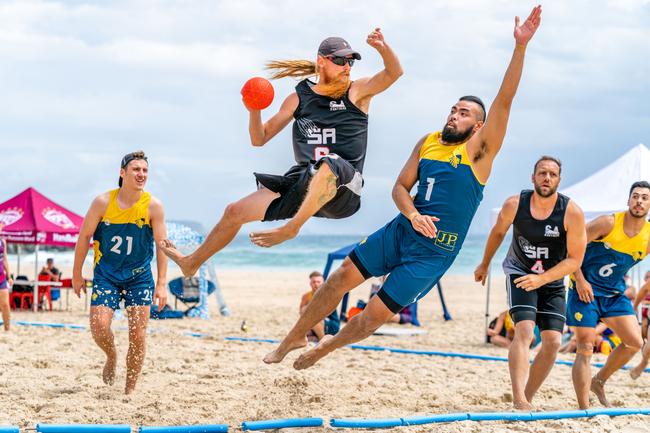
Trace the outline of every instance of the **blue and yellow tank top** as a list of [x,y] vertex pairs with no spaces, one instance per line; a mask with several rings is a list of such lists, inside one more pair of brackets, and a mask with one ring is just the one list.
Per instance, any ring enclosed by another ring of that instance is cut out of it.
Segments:
[[[648,243],[650,239],[650,222],[646,221],[644,226],[636,236],[629,238],[624,231],[624,223],[626,211],[614,214],[615,220],[614,226],[610,233],[601,239],[590,242],[587,246],[581,270],[587,280],[592,286],[594,295],[599,296],[611,297],[624,293],[626,288],[624,276],[632,267],[646,257]],[[571,280],[575,280],[572,274]]]
[[398,217],[401,223],[410,230],[417,240],[428,247],[447,255],[454,255],[459,252],[475,213],[483,197],[484,184],[479,181],[474,173],[466,147],[466,142],[454,145],[445,145],[440,142],[441,132],[436,132],[427,137],[421,148],[419,157],[417,193],[414,202],[416,208],[421,214],[435,216],[441,220],[435,223],[438,230],[436,239],[429,239],[414,230],[409,220],[402,214]]
[[151,270],[150,263],[153,257],[154,241],[148,210],[151,198],[149,193],[143,192],[139,200],[131,207],[127,209],[120,209],[117,200],[118,189],[110,191],[109,204],[103,216],[94,233],[94,274],[117,283],[131,282],[144,278],[151,278]]

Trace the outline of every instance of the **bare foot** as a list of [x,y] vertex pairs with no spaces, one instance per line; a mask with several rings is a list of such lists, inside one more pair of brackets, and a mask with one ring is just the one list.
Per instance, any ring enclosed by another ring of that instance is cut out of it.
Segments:
[[294,238],[298,235],[298,230],[295,230],[287,225],[270,230],[259,232],[251,233],[250,238],[253,243],[261,247],[270,247]]
[[176,263],[180,268],[182,272],[185,277],[191,277],[195,274],[198,269],[198,267],[192,265],[189,261],[188,257],[183,255],[179,252],[174,244],[170,240],[166,239],[160,242],[159,246],[162,250],[166,256]]
[[331,335],[325,335],[320,341],[317,346],[300,355],[293,365],[294,369],[299,370],[306,369],[314,365],[318,361],[325,356],[328,352],[324,348],[323,344],[329,340],[334,337]]
[[529,412],[533,410],[533,406],[529,402],[525,401],[521,402],[513,402],[513,407],[514,411],[521,412]]
[[116,368],[116,357],[107,358],[102,374],[102,378],[104,383],[110,386],[114,384],[115,380]]
[[601,405],[607,407],[611,407],[606,397],[604,387],[605,381],[601,380],[594,376],[592,379],[590,389],[597,397]]
[[639,378],[643,371],[643,369],[639,369],[635,367],[636,368],[631,369],[629,373],[631,378],[635,380]]
[[307,339],[306,337],[293,342],[283,340],[280,344],[278,348],[273,351],[269,353],[263,358],[263,362],[267,364],[279,363],[285,358],[288,353],[292,351],[307,346]]

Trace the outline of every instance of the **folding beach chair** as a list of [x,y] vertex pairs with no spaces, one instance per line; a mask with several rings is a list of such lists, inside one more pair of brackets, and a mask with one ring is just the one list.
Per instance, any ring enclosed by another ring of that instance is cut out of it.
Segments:
[[[175,302],[174,309],[178,309],[178,301],[181,301],[187,308],[185,311],[186,314],[200,303],[199,282],[198,277],[187,278],[183,277],[178,277],[168,282],[170,292],[175,298]],[[208,296],[214,292],[216,288],[215,284],[211,281],[207,279],[208,289]]]

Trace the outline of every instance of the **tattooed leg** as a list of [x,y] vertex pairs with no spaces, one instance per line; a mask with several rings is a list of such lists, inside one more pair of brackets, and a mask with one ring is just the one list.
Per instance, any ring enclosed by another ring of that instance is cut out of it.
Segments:
[[257,245],[263,247],[269,247],[276,245],[293,238],[297,235],[300,229],[308,219],[317,213],[322,207],[336,196],[337,190],[337,178],[327,164],[322,164],[310,182],[308,191],[296,215],[283,226],[275,229],[250,234],[251,241]]

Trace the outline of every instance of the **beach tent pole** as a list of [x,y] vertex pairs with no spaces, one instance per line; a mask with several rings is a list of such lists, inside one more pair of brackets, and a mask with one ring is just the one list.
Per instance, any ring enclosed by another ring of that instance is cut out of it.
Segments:
[[38,311],[38,306],[39,302],[38,297],[38,255],[39,245],[35,243],[34,264],[34,277],[33,300],[32,305],[34,313]]
[[20,274],[20,264],[21,248],[21,244],[17,244],[17,258],[16,277]]
[[442,306],[443,310],[443,316],[446,321],[452,320],[452,318],[448,311],[445,300],[443,295],[443,291],[440,280],[439,282],[438,280],[437,286],[438,292]]
[[487,338],[487,332],[489,324],[489,307],[490,301],[491,279],[491,266],[492,265],[488,266],[487,283],[486,300],[485,319],[485,330],[484,334],[485,342],[488,343]]

